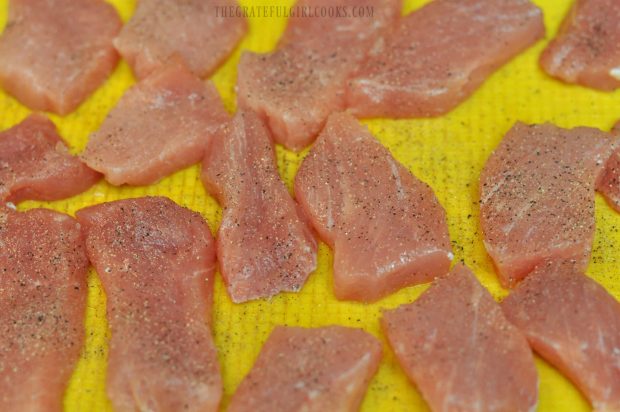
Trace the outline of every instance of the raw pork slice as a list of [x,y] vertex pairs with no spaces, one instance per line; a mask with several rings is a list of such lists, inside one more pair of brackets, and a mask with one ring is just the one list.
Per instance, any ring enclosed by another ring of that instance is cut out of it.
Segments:
[[277,169],[274,149],[267,130],[260,118],[252,112],[238,112],[225,134],[214,141],[204,159],[202,177],[206,187],[225,208],[217,239],[217,250],[220,269],[232,300],[237,303],[259,298],[270,297],[282,291],[299,291],[310,273],[316,268],[316,240],[300,214],[298,207],[281,180]]
[[129,63],[138,78],[143,78],[151,73],[177,59],[181,59],[194,74],[200,77],[205,77],[212,73],[229,55],[247,30],[247,24],[242,16],[237,17],[235,13],[224,17],[224,12],[229,13],[237,4],[232,0],[140,0],[133,16],[123,28],[120,34],[114,41],[116,48]]
[[607,160],[619,142],[600,130],[589,128],[562,129],[551,124],[531,125],[517,123],[507,134],[488,160],[480,177],[480,196],[481,222],[486,248],[496,266],[501,283],[507,287],[512,287],[545,259],[556,258],[575,259],[581,268],[585,268],[589,260],[595,225],[594,208],[595,185],[602,173]]
[[86,308],[86,278],[88,262],[79,225],[74,219],[64,214],[44,209],[36,209],[26,212],[16,212],[0,205],[0,331],[0,411],[59,412],[63,410],[63,398],[66,387],[81,352],[84,332],[84,316]]
[[169,199],[160,196],[116,201],[86,208],[77,212],[77,217],[84,229],[88,256],[98,272],[107,296],[107,313],[112,334],[107,375],[107,392],[116,411],[216,411],[221,397],[222,387],[216,351],[209,326],[211,313],[215,259],[214,240],[205,221],[199,214],[178,206]]
[[90,167],[103,173],[107,181],[115,185],[127,184],[136,185],[147,185],[183,168],[199,162],[209,141],[229,119],[215,86],[210,82],[204,83],[180,66],[171,66],[146,78],[128,90],[104,121],[99,130],[92,134],[82,157]]
[[237,412],[305,411],[312,412],[332,411],[345,412],[353,412],[358,410],[369,383],[378,368],[382,352],[380,343],[376,338],[360,329],[335,326],[310,329],[278,326],[274,330],[265,344],[253,368],[240,385],[232,399],[228,411]]
[[441,115],[451,110],[471,95],[494,71],[544,36],[544,28],[541,10],[528,0],[435,0],[401,20],[397,27],[380,47],[376,47],[369,58],[355,74],[347,89],[347,106],[357,117],[421,117]]
[[33,114],[17,125],[5,131],[0,133],[0,201],[12,202],[16,203],[26,199],[37,200],[55,200],[70,197],[86,190],[100,179],[100,175],[86,166],[77,158],[70,155],[55,126],[49,119],[37,114]]
[[8,22],[0,41],[0,82],[5,90],[31,109],[51,111],[63,115],[72,112],[98,87],[102,84],[118,63],[118,56],[111,42],[121,28],[121,20],[113,7],[102,0],[10,0]]
[[[620,212],[620,150],[618,148],[610,158],[605,166],[605,170],[597,185],[597,189],[605,198],[610,206],[614,208],[616,211]],[[620,122],[618,122],[611,131],[616,135],[620,135]]]
[[[347,78],[364,57],[382,33],[393,25],[400,14],[401,0],[348,0],[337,3],[342,10],[346,7],[350,16],[310,17],[302,15],[302,10],[313,11],[328,7],[335,11],[333,0],[299,0],[296,5],[297,15],[292,17],[276,51],[265,55],[246,52],[242,55],[238,68],[238,101],[240,106],[251,108],[265,118],[276,142],[294,150],[300,150],[312,142],[321,130],[328,116],[332,112],[344,109],[344,94]],[[368,7],[373,7],[373,15],[364,17],[353,16],[353,10],[364,10]]]
[[533,349],[572,380],[589,400],[596,411],[620,411],[620,304],[602,287],[582,273],[571,261],[546,263],[541,265],[526,279],[501,304],[507,318],[523,331]]
[[569,83],[576,83],[593,88],[610,91],[620,87],[620,23],[620,2],[616,0],[575,0],[574,6],[565,19],[556,38],[552,41],[541,55],[540,62],[543,69],[550,75]]
[[436,280],[415,302],[384,313],[382,325],[399,362],[408,376],[419,389],[433,411],[518,411],[527,412],[535,410],[537,404],[538,380],[532,353],[525,338],[504,316],[500,307],[467,267],[459,263],[447,277]]
[[430,187],[416,178],[404,167],[351,115],[344,113],[330,115],[326,126],[298,171],[295,182],[295,191],[298,200],[321,237],[334,251],[334,290],[337,298],[364,301],[374,301],[404,287],[429,281],[448,272],[452,256],[445,212]]

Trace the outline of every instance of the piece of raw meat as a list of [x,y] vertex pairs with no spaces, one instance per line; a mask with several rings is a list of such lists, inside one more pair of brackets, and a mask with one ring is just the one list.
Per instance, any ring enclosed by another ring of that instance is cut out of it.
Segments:
[[88,263],[79,224],[68,215],[45,209],[35,209],[20,213],[0,205],[0,331],[0,411],[59,412],[63,410],[63,398],[70,377],[81,353],[84,335],[84,320],[87,290],[86,281]]
[[213,238],[205,221],[199,214],[186,209],[163,197],[148,197],[110,202],[79,210],[76,214],[86,236],[87,253],[101,279],[107,298],[107,314],[112,336],[110,343],[109,362],[107,373],[107,392],[116,411],[216,411],[221,397],[222,387],[216,351],[210,329],[215,260],[215,247]]
[[347,88],[346,105],[353,114],[359,117],[417,117],[438,116],[451,110],[470,96],[494,71],[544,36],[542,11],[528,0],[435,0],[401,19],[396,28],[380,47],[376,47],[362,66],[354,75]]
[[267,298],[283,291],[295,292],[301,289],[310,273],[315,270],[317,246],[312,232],[302,217],[297,204],[291,197],[278,172],[274,150],[267,128],[255,113],[239,111],[223,134],[214,140],[207,152],[203,164],[202,178],[207,190],[217,198],[224,208],[222,220],[217,237],[217,252],[220,269],[232,300],[237,303],[259,298]]
[[620,304],[601,286],[581,272],[573,262],[568,261],[547,262],[537,267],[501,304],[507,318],[523,331],[534,350],[573,381],[591,403],[596,411],[620,411]]
[[51,111],[63,115],[73,111],[95,90],[103,83],[116,66],[119,57],[111,42],[121,28],[122,23],[115,9],[105,1],[99,0],[10,0],[8,22],[0,40],[0,82],[5,91],[33,110]]
[[[347,0],[338,4],[343,8],[348,8],[349,14],[345,17],[306,17],[300,10],[319,10],[323,7],[335,8],[332,0],[301,0],[296,3],[297,16],[289,18],[289,23],[276,51],[270,54],[243,53],[238,66],[238,102],[240,106],[251,108],[265,118],[276,142],[292,150],[299,150],[310,144],[317,136],[330,113],[344,109],[346,81],[354,69],[364,58],[383,32],[395,24],[401,9],[401,0],[382,0],[371,2],[367,0]],[[364,17],[353,16],[352,9],[361,10],[365,7],[373,7],[373,15]]]
[[90,169],[76,157],[70,155],[54,124],[45,117],[37,114],[33,114],[17,125],[0,133],[0,202],[11,202],[16,203],[26,199],[47,201],[61,199],[73,196],[86,190],[99,180],[101,176],[96,172]]
[[140,0],[134,14],[114,42],[117,49],[128,62],[138,78],[142,78],[178,59],[182,61],[196,76],[205,77],[209,75],[228,57],[247,30],[247,25],[244,18],[233,13],[225,17],[224,12],[236,6],[236,1],[230,0]]
[[610,91],[620,87],[620,23],[620,2],[616,0],[575,0],[573,7],[566,17],[556,38],[552,40],[542,54],[540,60],[541,66],[547,73],[568,83],[574,83],[593,88]]
[[338,299],[375,301],[401,288],[429,281],[448,272],[452,256],[445,212],[429,186],[416,178],[385,149],[364,126],[346,112],[331,115],[313,147],[299,168],[295,181],[296,197],[322,239],[334,250],[334,292]]
[[[617,149],[609,159],[606,164],[604,173],[602,175],[597,185],[597,189],[605,198],[608,204],[620,213],[620,149]],[[620,134],[620,121],[612,128],[612,133],[619,137]]]
[[607,161],[618,144],[618,140],[597,129],[583,127],[571,129],[563,129],[549,123],[540,125],[527,125],[517,122],[488,159],[480,178],[480,193],[481,223],[486,249],[494,262],[502,285],[512,287],[544,260],[552,258],[575,259],[581,268],[585,268],[589,260],[595,227],[594,206],[595,186],[603,171]]
[[99,129],[92,134],[85,150],[81,156],[90,167],[104,174],[107,181],[114,185],[128,184],[133,185],[145,185],[153,183],[170,174],[200,161],[209,142],[221,129],[222,125],[230,120],[214,84],[210,82],[205,83],[180,66],[172,66],[152,74],[127,91],[116,106],[108,115]]
[[418,388],[433,411],[517,411],[528,412],[536,409],[538,395],[538,379],[532,353],[524,336],[505,318],[500,307],[467,267],[459,263],[445,278],[438,279],[414,302],[383,313],[382,326],[399,362],[410,379]]
[[276,326],[262,349],[252,369],[239,386],[231,401],[228,412],[237,412],[307,411],[312,412],[334,411],[343,412],[354,412],[358,410],[369,383],[377,370],[382,354],[381,345],[376,338],[360,329],[337,326],[330,326],[318,328],[308,328]]

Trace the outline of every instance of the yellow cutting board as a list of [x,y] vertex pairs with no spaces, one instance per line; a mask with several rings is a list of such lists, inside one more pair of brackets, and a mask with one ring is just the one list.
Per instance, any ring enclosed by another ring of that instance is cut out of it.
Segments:
[[[608,130],[620,116],[620,92],[604,93],[563,84],[546,76],[538,67],[537,58],[547,42],[555,33],[572,1],[566,0],[534,0],[544,11],[548,37],[516,58],[496,73],[469,99],[448,115],[433,119],[394,120],[380,119],[364,121],[379,140],[413,173],[432,187],[446,210],[456,260],[462,260],[473,269],[483,284],[498,298],[505,295],[495,276],[492,264],[485,251],[478,222],[478,177],[486,159],[508,129],[517,120],[533,123],[549,121],[564,127],[586,125]],[[382,308],[392,308],[415,299],[427,286],[411,287],[371,305],[336,301],[332,292],[332,253],[321,244],[318,268],[299,294],[281,294],[273,299],[232,305],[218,274],[215,291],[214,332],[223,374],[226,407],[232,393],[249,370],[272,328],[278,324],[297,325],[308,327],[335,324],[362,328],[382,339],[385,353],[380,369],[370,386],[362,407],[362,411],[424,411],[428,409],[417,390],[408,382],[381,334],[378,322]],[[111,411],[105,392],[108,330],[105,315],[105,295],[95,272],[90,272],[86,324],[86,345],[65,397],[65,410],[70,411]],[[219,223],[221,210],[200,184],[198,166],[192,166],[148,187],[113,187],[102,181],[86,192],[71,199],[52,202],[24,202],[18,208],[22,210],[42,206],[72,214],[82,207],[111,200],[148,195],[162,195],[203,214],[214,233]],[[107,82],[75,112],[65,117],[51,116],[75,154],[83,149],[91,132],[95,130],[126,89],[135,82],[127,63],[122,62]],[[589,274],[620,300],[620,217],[597,194],[596,205],[597,228]],[[212,77],[230,111],[235,107],[234,87],[238,57],[243,49],[264,52],[271,50],[285,27],[286,19],[258,17],[249,21],[249,32],[228,62]],[[542,360],[536,360],[540,378],[540,411],[587,411],[590,407],[570,382]],[[0,130],[20,122],[30,111],[0,91]],[[289,188],[304,153],[298,155],[278,147],[277,152],[280,171]],[[135,0],[113,0],[124,21],[132,15]],[[291,1],[247,1],[243,5],[290,5]],[[4,27],[7,16],[8,0],[0,0],[0,27]],[[414,10],[428,1],[407,0],[404,13]]]

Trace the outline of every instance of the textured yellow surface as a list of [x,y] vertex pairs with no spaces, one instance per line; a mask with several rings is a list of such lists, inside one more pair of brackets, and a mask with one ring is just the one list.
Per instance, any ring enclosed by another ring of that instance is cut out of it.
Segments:
[[[505,295],[495,276],[491,262],[484,249],[478,224],[477,190],[479,173],[487,157],[513,123],[518,120],[532,123],[550,121],[565,127],[584,125],[608,129],[620,116],[620,92],[604,93],[562,84],[546,76],[537,66],[537,58],[547,41],[556,31],[571,2],[567,0],[534,0],[544,11],[548,39],[540,42],[498,71],[467,101],[448,115],[433,119],[364,121],[385,146],[417,176],[431,185],[447,212],[451,238],[457,260],[464,260],[488,289],[497,297]],[[218,275],[215,292],[214,331],[225,384],[224,406],[249,369],[272,328],[278,324],[317,326],[333,323],[363,328],[382,339],[378,321],[381,309],[412,301],[424,290],[425,286],[407,288],[372,305],[340,302],[334,298],[331,286],[331,252],[322,244],[319,255],[319,267],[299,294],[282,294],[270,301],[263,300],[240,305],[231,304]],[[86,330],[86,345],[65,397],[66,411],[111,411],[105,392],[105,382],[108,332],[105,317],[105,296],[94,271],[90,274]],[[23,210],[39,206],[72,213],[85,206],[116,199],[148,195],[164,195],[204,215],[214,232],[219,223],[220,210],[214,200],[206,194],[199,180],[199,168],[195,166],[179,172],[152,186],[115,188],[102,181],[82,195],[56,202],[25,202],[18,207]],[[96,129],[110,109],[134,80],[128,67],[123,61],[105,84],[74,113],[66,117],[50,116],[75,153],[82,150],[90,133]],[[588,273],[620,300],[620,218],[597,194],[596,205],[597,228],[593,256]],[[386,344],[384,359],[363,403],[363,411],[421,411],[427,409],[420,395],[408,382]],[[257,18],[250,21],[250,31],[235,53],[213,78],[229,110],[234,110],[235,67],[241,50],[269,51],[274,45],[287,22],[282,18]],[[584,399],[568,381],[543,361],[536,360],[540,376],[540,411],[584,411],[590,409]],[[0,91],[0,130],[20,122],[30,111]],[[281,174],[289,186],[303,156],[277,148]],[[113,0],[124,21],[132,14],[134,0]],[[8,0],[0,0],[0,28],[6,23]],[[405,14],[417,8],[426,1],[406,1]],[[265,5],[291,4],[274,0],[248,2],[244,4]]]

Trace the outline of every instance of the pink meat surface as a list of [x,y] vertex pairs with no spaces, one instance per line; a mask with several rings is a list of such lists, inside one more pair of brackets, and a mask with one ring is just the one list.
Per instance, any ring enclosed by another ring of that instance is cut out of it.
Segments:
[[228,57],[247,30],[247,25],[243,17],[236,17],[236,13],[224,17],[224,12],[231,14],[229,10],[237,4],[234,0],[140,0],[133,16],[123,28],[120,34],[114,41],[116,48],[129,63],[138,78],[142,78],[174,61],[180,59],[196,76],[205,77],[209,75]]
[[82,157],[90,167],[103,173],[107,181],[115,185],[127,184],[136,185],[145,185],[153,183],[170,174],[200,161],[209,142],[229,119],[215,86],[211,82],[204,83],[181,66],[171,66],[148,77],[127,91],[116,106],[108,115],[99,129],[92,134]]
[[302,217],[297,204],[291,197],[278,172],[274,150],[268,131],[259,117],[252,112],[238,112],[225,132],[215,140],[209,149],[203,163],[202,177],[207,190],[217,198],[224,208],[223,218],[217,236],[217,250],[220,269],[232,300],[238,303],[254,299],[270,297],[282,291],[299,291],[309,275],[316,267],[316,256],[317,246],[313,234]]
[[481,222],[486,248],[496,266],[501,283],[507,287],[512,287],[544,260],[554,258],[575,259],[582,269],[589,261],[595,226],[594,207],[595,186],[603,171],[607,160],[618,145],[618,140],[597,129],[583,127],[571,129],[563,129],[548,123],[540,125],[527,125],[518,122],[507,134],[488,160],[480,177],[480,196]]
[[31,109],[51,111],[63,115],[73,111],[96,89],[105,81],[118,62],[118,56],[111,42],[121,28],[122,23],[114,8],[103,0],[10,0],[8,22],[0,40],[0,82],[5,90]]
[[[597,185],[597,189],[605,198],[610,206],[614,208],[616,211],[620,212],[620,149],[617,149],[607,162],[604,173],[602,175]],[[612,131],[616,136],[620,136],[620,121],[614,127]]]
[[526,336],[533,349],[573,381],[591,403],[596,411],[620,411],[620,304],[601,286],[581,272],[573,261],[543,263],[526,279],[501,304],[507,318],[517,326]]
[[616,0],[575,0],[572,10],[568,13],[556,38],[552,41],[541,55],[540,64],[547,73],[568,83],[574,83],[593,88],[609,91],[620,88],[620,23],[620,2]]
[[465,265],[457,264],[447,277],[438,279],[414,302],[383,313],[382,326],[399,362],[410,379],[418,388],[433,411],[498,411],[527,412],[535,410],[538,397],[538,378],[532,353],[524,336],[505,318],[500,307]]
[[206,222],[199,214],[186,209],[163,197],[148,197],[110,202],[82,209],[76,215],[86,235],[87,252],[100,277],[107,296],[107,314],[112,336],[110,343],[109,362],[107,373],[107,392],[116,411],[216,411],[221,397],[222,387],[216,351],[210,329],[215,260],[215,244]]
[[73,196],[86,190],[99,180],[101,176],[96,172],[90,169],[76,157],[70,155],[54,124],[43,116],[34,113],[17,125],[0,133],[0,201],[12,202],[16,203],[26,199],[37,200],[55,200]]
[[452,256],[445,212],[429,186],[419,180],[393,158],[389,151],[382,146],[367,129],[345,112],[330,115],[325,128],[298,170],[295,182],[296,197],[322,239],[334,250],[334,291],[337,298],[364,301],[374,301],[404,287],[429,281],[448,272]]
[[86,281],[88,262],[79,225],[74,219],[64,214],[44,209],[36,209],[25,212],[16,212],[0,205],[0,331],[0,411],[59,412],[63,410],[63,398],[67,384],[80,355],[83,341],[87,290]]
[[[266,119],[275,141],[293,150],[299,150],[310,144],[317,136],[330,113],[344,109],[344,95],[347,78],[363,59],[382,33],[393,25],[400,14],[401,0],[381,0],[372,2],[367,0],[347,0],[337,5],[348,12],[347,17],[304,17],[300,11],[305,9],[309,12],[336,7],[331,0],[301,0],[296,3],[297,16],[289,18],[289,23],[276,51],[270,54],[260,54],[245,52],[241,57],[238,68],[238,101],[240,106],[251,108]],[[352,14],[359,13],[367,7],[374,7],[372,16],[359,17]]]
[[276,326],[260,353],[253,368],[239,386],[230,403],[228,412],[257,412],[290,411],[322,412],[326,411],[341,412],[353,412],[358,410],[367,389],[368,385],[378,368],[382,353],[381,346],[376,338],[360,329],[335,326],[309,329],[297,327]]
[[437,116],[448,112],[466,99],[499,67],[543,37],[544,28],[541,10],[528,0],[436,0],[403,18],[381,46],[374,49],[369,58],[355,74],[347,89],[346,104],[353,114],[359,117],[418,117]]

